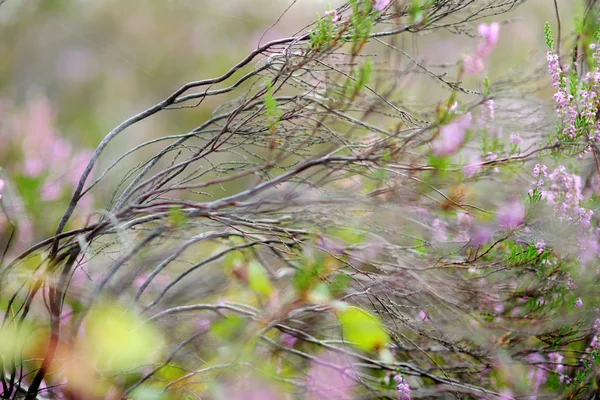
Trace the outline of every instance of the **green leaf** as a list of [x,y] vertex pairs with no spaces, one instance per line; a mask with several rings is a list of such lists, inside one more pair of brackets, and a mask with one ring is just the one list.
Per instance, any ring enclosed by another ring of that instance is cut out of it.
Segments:
[[248,266],[248,282],[250,289],[254,291],[258,295],[262,297],[267,297],[272,293],[272,288],[267,272],[263,266],[256,261],[251,261]]
[[160,332],[150,324],[144,324],[141,318],[132,312],[113,305],[102,305],[89,314],[86,326],[86,347],[93,358],[101,368],[116,372],[128,370],[137,368],[153,360],[154,356],[161,352],[164,341]]
[[216,321],[211,324],[210,328],[210,332],[216,337],[223,340],[230,341],[235,340],[240,337],[243,332],[245,323],[240,316],[234,315]]
[[378,318],[363,310],[355,307],[350,307],[338,313],[338,317],[343,329],[345,339],[352,343],[357,348],[364,351],[369,351],[383,348],[389,341],[389,336],[383,327],[380,320]]
[[169,209],[168,216],[169,221],[172,227],[178,228],[181,227],[185,225],[187,221],[187,215],[182,211],[180,207],[174,207]]
[[553,47],[554,42],[550,26],[549,22],[546,22],[545,25],[544,29],[545,33],[545,37],[546,43],[551,50]]

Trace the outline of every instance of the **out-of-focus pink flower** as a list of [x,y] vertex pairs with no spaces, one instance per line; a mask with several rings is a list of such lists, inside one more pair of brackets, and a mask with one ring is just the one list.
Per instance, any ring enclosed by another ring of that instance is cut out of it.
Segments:
[[465,56],[463,59],[463,67],[466,73],[471,74],[477,74],[484,70],[484,58],[488,57],[498,41],[500,25],[496,22],[489,24],[480,24],[478,27],[478,33],[481,39],[476,48],[475,54]]
[[447,240],[448,239],[447,232],[448,224],[438,218],[435,218],[432,224],[432,232],[434,240],[438,242],[442,242]]
[[471,177],[478,173],[481,170],[482,166],[482,161],[481,157],[477,156],[471,159],[468,164],[464,165],[462,169],[463,173],[466,177]]
[[523,203],[517,199],[511,199],[499,207],[496,212],[496,217],[498,225],[503,228],[508,229],[514,229],[518,227],[523,224],[525,216],[525,209]]
[[484,68],[484,64],[483,59],[474,55],[466,55],[463,59],[463,66],[467,74],[474,75],[482,72]]
[[484,57],[488,55],[491,50],[496,44],[499,36],[499,32],[500,26],[498,22],[494,22],[488,25],[486,24],[480,24],[478,27],[478,34],[483,40],[478,48],[478,55]]
[[325,16],[331,16],[331,21],[334,23],[338,22],[341,20],[341,16],[338,14],[336,10],[330,10],[325,12]]
[[453,154],[460,149],[465,139],[467,129],[471,127],[471,114],[467,114],[441,127],[438,137],[432,142],[432,152],[437,155],[441,156],[445,156]]
[[375,0],[373,6],[375,10],[380,11],[384,10],[391,2],[391,0]]
[[538,249],[538,254],[542,254],[546,245],[545,241],[542,239],[535,244],[536,249]]
[[481,246],[485,245],[491,241],[493,236],[493,232],[489,227],[485,226],[480,226],[475,229],[473,235],[471,243],[475,246]]
[[581,298],[577,298],[574,304],[575,307],[577,308],[581,308],[583,306],[583,302]]
[[256,380],[248,380],[248,381],[236,383],[232,385],[228,385],[229,387],[225,388],[225,395],[223,398],[234,400],[281,400],[284,398],[272,388],[269,384],[260,382]]
[[348,400],[352,398],[352,393],[356,385],[353,378],[356,374],[356,370],[352,366],[350,362],[349,356],[335,353],[327,353],[319,358],[319,361],[314,362],[308,374],[306,387],[308,392],[306,398],[315,400],[317,399]]
[[280,337],[280,341],[282,346],[290,348],[296,343],[297,339],[297,338],[291,335],[286,333],[282,333]]
[[0,200],[2,197],[2,192],[4,188],[5,184],[5,181],[2,179],[0,179]]
[[197,319],[195,326],[197,331],[199,332],[203,332],[207,331],[210,327],[211,325],[211,321],[208,319],[199,319],[198,321]]
[[510,143],[513,144],[517,145],[523,143],[523,139],[517,134],[515,133],[511,133],[510,136]]
[[78,183],[80,178],[84,171],[93,153],[87,149],[76,154],[72,159],[70,168],[68,172],[68,181],[72,187],[76,187]]
[[52,201],[58,199],[61,193],[62,188],[58,182],[54,180],[46,180],[43,185],[41,191],[41,196],[43,200],[48,201]]

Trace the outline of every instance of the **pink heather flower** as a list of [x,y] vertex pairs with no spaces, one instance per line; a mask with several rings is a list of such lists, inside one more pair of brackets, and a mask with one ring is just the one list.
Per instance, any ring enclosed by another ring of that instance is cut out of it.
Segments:
[[[338,400],[351,398],[351,395],[356,385],[353,378],[356,377],[356,371],[352,366],[348,356],[334,353],[327,353],[319,358],[321,362],[314,362],[308,374],[306,387],[309,393],[306,399],[333,399]],[[330,365],[336,366],[333,369]]]
[[499,207],[496,212],[496,217],[498,225],[503,228],[508,229],[514,229],[520,226],[524,223],[525,213],[525,209],[523,203],[516,199],[511,199]]
[[493,161],[497,159],[498,157],[498,155],[494,153],[490,152],[488,152],[486,156],[486,160],[489,161]]
[[72,158],[70,167],[68,173],[67,179],[71,186],[76,187],[79,181],[79,180],[92,156],[93,152],[88,150],[85,150],[78,153]]
[[291,335],[286,333],[282,333],[280,337],[280,342],[282,346],[289,348],[293,347],[297,340],[297,338]]
[[[540,386],[546,382],[547,378],[547,373],[545,369],[532,365],[530,368],[528,375],[528,379],[532,385],[532,399],[536,399]],[[540,364],[544,362],[544,357],[537,353],[533,353],[528,356],[528,358],[531,363]]]
[[477,156],[473,158],[472,158],[469,164],[464,165],[462,169],[463,173],[466,177],[471,177],[478,173],[481,170],[482,166],[482,162],[481,157]]
[[375,0],[373,6],[375,10],[380,11],[381,11],[388,7],[388,6],[391,2],[391,0]]
[[482,116],[482,125],[488,125],[492,124],[495,118],[495,114],[494,101],[493,99],[488,99],[484,104],[484,109],[483,107],[481,118]]
[[482,72],[484,68],[484,64],[483,60],[479,57],[472,55],[466,55],[463,59],[463,66],[467,74],[474,75]]
[[574,305],[577,308],[581,308],[583,306],[583,302],[581,298],[577,298]]
[[341,16],[339,15],[338,14],[336,10],[330,10],[325,12],[325,16],[331,16],[331,21],[334,23],[338,22],[341,20]]
[[498,22],[494,22],[488,25],[486,24],[480,24],[478,27],[478,34],[483,40],[478,47],[478,55],[482,57],[488,56],[491,51],[496,44],[499,36],[499,32],[500,26]]
[[428,319],[427,314],[424,312],[426,311],[420,310],[418,314],[418,316],[419,320],[424,321]]
[[599,350],[600,348],[600,341],[598,337],[598,335],[594,335],[590,344],[590,347],[595,350]]
[[474,230],[474,233],[472,239],[472,244],[475,246],[481,246],[485,245],[491,241],[493,237],[493,232],[489,227],[485,226],[480,226]]
[[458,232],[457,236],[455,237],[455,241],[460,242],[468,242],[471,238],[470,233],[470,229],[472,221],[472,215],[469,213],[460,211],[462,212],[457,212],[456,216]]
[[463,66],[467,74],[476,74],[483,71],[484,65],[483,59],[489,56],[496,44],[499,36],[499,30],[500,26],[496,21],[488,25],[486,24],[480,24],[478,28],[478,33],[481,39],[476,48],[475,55],[468,55],[463,58]]
[[402,376],[402,375],[397,374],[399,375],[395,375],[393,379],[396,381],[397,385],[396,384],[397,396],[397,400],[411,400],[410,391],[410,387],[406,382]]
[[472,220],[472,216],[470,213],[462,211],[458,211],[456,217],[458,226],[462,229],[467,229],[471,226]]
[[207,319],[200,319],[196,321],[195,326],[196,330],[199,332],[203,332],[208,331],[211,325],[211,321]]
[[523,139],[517,134],[515,133],[511,133],[510,135],[510,139],[509,139],[511,144],[518,145],[522,143],[523,143]]
[[538,250],[538,254],[542,254],[546,245],[545,241],[542,239],[535,244],[535,246]]
[[448,238],[447,233],[447,229],[448,225],[444,222],[437,218],[432,222],[433,238],[438,242],[442,242],[447,240]]
[[59,182],[52,180],[46,180],[43,185],[41,189],[41,196],[42,200],[48,201],[52,201],[58,199],[61,193],[62,189]]
[[441,127],[438,137],[432,142],[432,152],[437,155],[441,156],[445,156],[453,154],[460,149],[465,139],[467,129],[471,127],[471,114],[467,114]]
[[560,353],[556,352],[554,352],[547,355],[550,361],[556,364],[554,368],[559,377],[559,382],[562,384],[565,378],[564,371],[564,366],[562,363],[563,357]]

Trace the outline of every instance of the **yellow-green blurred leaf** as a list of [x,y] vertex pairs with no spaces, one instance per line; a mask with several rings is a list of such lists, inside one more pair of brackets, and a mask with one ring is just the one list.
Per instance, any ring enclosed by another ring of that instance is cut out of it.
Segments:
[[9,359],[13,357],[18,361],[27,356],[34,348],[41,338],[40,335],[36,335],[34,329],[29,324],[23,323],[19,328],[15,322],[0,329],[0,358]]
[[227,340],[231,341],[236,339],[240,336],[243,331],[244,325],[244,321],[238,315],[233,315],[226,318],[220,319],[212,323],[210,328],[210,332],[216,337],[220,339]]
[[353,344],[357,348],[364,351],[370,351],[374,349],[380,349],[388,343],[389,337],[382,325],[381,321],[376,317],[361,309],[354,307],[349,307],[339,312],[338,317],[343,329],[345,339]]
[[151,325],[143,324],[139,316],[132,312],[113,305],[104,305],[94,310],[89,314],[86,326],[86,349],[101,368],[113,371],[120,371],[133,369],[152,361],[154,357],[160,353],[164,343],[161,333]]
[[260,296],[267,297],[271,294],[272,290],[271,284],[266,270],[261,264],[255,261],[251,261],[248,266],[248,283],[251,290],[252,290]]

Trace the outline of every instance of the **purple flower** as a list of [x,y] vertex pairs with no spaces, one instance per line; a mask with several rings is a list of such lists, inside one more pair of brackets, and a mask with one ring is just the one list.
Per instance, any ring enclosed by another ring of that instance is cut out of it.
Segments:
[[396,388],[397,392],[397,400],[411,400],[410,393],[410,386],[406,382],[402,376],[403,375],[397,374],[399,375],[395,375],[393,379],[397,382]]
[[478,32],[479,36],[484,40],[480,43],[481,47],[478,52],[480,56],[487,56],[491,50],[496,44],[499,36],[499,32],[500,26],[498,22],[494,22],[488,25],[486,24],[480,24],[478,27]]
[[441,156],[445,156],[453,154],[460,149],[465,139],[467,129],[471,127],[471,114],[467,114],[441,127],[438,137],[432,142],[432,150],[434,154]]
[[577,298],[574,305],[577,308],[581,308],[583,306],[583,302],[581,298]]
[[510,135],[510,139],[509,139],[511,144],[519,145],[519,144],[523,143],[523,139],[517,134],[515,133],[511,133]]
[[282,346],[289,348],[293,347],[297,340],[297,338],[287,333],[282,333],[280,337],[280,341]]
[[538,254],[542,254],[546,245],[545,241],[542,239],[540,239],[535,245],[535,246],[538,250]]
[[341,20],[341,16],[338,14],[336,10],[330,10],[325,12],[325,16],[331,16],[331,22],[335,23],[340,21]]
[[514,229],[520,226],[524,223],[525,213],[525,209],[523,203],[516,199],[511,199],[499,207],[496,212],[496,217],[498,225],[503,228],[508,229]]
[[444,222],[437,218],[432,222],[433,238],[438,242],[442,242],[447,240],[448,239],[447,232],[448,225]]
[[467,74],[476,74],[482,71],[484,67],[484,63],[483,59],[489,56],[489,55],[496,44],[499,36],[499,31],[500,25],[496,22],[486,25],[488,24],[480,24],[478,28],[478,33],[481,39],[476,48],[475,55],[468,55],[463,58],[463,66]]
[[479,73],[483,71],[484,67],[483,59],[475,55],[468,55],[463,57],[463,66],[467,74],[474,75]]
[[335,353],[326,353],[319,357],[318,361],[313,362],[312,366],[307,376],[307,383],[306,387],[309,393],[306,399],[321,399],[325,398],[332,399],[349,399],[356,385],[355,380],[356,372],[349,357]]
[[388,6],[391,2],[391,0],[375,0],[373,6],[375,10],[380,11],[381,11],[388,7]]
[[493,237],[493,233],[490,227],[484,226],[480,226],[474,230],[474,232],[471,243],[475,246],[481,246],[485,245],[491,241]]
[[476,156],[470,160],[469,164],[464,165],[462,169],[463,173],[466,177],[471,177],[473,176],[481,170],[482,165],[482,161],[480,157]]

